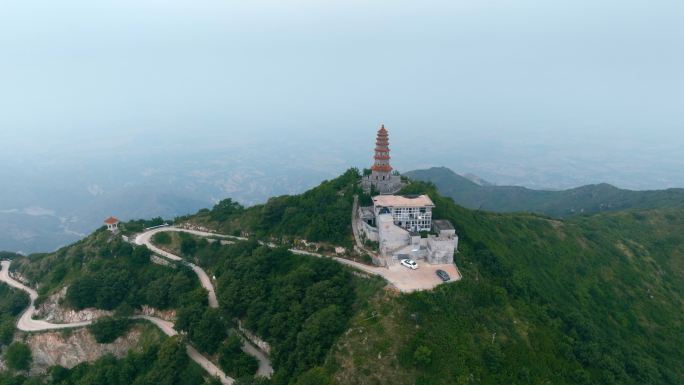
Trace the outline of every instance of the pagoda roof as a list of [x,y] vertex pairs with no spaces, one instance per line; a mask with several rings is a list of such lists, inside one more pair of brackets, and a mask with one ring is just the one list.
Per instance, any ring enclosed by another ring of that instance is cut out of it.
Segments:
[[105,220],[104,223],[106,224],[110,224],[110,225],[119,223],[119,220],[116,218],[112,216],[111,216]]

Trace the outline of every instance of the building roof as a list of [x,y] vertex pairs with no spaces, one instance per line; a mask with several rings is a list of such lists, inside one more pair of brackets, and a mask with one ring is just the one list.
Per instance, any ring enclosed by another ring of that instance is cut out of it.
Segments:
[[387,195],[379,195],[373,198],[374,206],[391,207],[425,207],[427,206],[434,207],[435,205],[427,195],[411,196]]
[[103,222],[106,224],[115,224],[119,223],[119,220],[117,218],[113,217],[109,217]]
[[371,219],[375,217],[374,210],[373,212],[373,207],[361,207],[360,210],[360,217],[363,219]]
[[455,229],[451,222],[447,220],[433,220],[433,225],[435,229],[435,230],[439,231],[444,230],[455,230]]

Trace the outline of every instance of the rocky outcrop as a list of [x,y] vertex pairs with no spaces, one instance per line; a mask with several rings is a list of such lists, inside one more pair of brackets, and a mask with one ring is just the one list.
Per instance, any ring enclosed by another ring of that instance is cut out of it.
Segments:
[[136,314],[154,317],[159,318],[166,321],[175,322],[176,318],[176,311],[172,309],[170,310],[161,310],[151,307],[147,305],[143,305],[140,311],[136,313]]
[[245,328],[241,320],[237,320],[238,330],[246,337],[248,341],[255,345],[262,351],[270,355],[271,351],[271,347],[269,343],[263,340],[255,334],[249,330]]
[[109,344],[98,344],[86,328],[65,332],[47,332],[27,335],[26,342],[32,350],[33,364],[30,374],[44,374],[49,366],[59,365],[67,368],[71,368],[81,363],[94,361],[107,354],[111,354],[119,358],[125,356],[127,352],[138,347],[143,328],[141,325],[135,325],[128,333]]
[[160,265],[169,267],[173,268],[177,268],[175,264],[166,259],[153,254],[153,255],[150,256],[150,260],[154,263]]
[[186,222],[176,225],[176,227],[183,229],[196,231],[200,231],[204,232],[211,233],[215,232],[215,230],[199,225],[188,222]]
[[78,311],[63,308],[60,304],[66,296],[68,287],[65,287],[56,293],[48,297],[42,304],[38,306],[35,316],[36,317],[52,323],[73,323],[77,322],[90,321],[106,316],[112,315],[111,311],[92,309],[86,309]]

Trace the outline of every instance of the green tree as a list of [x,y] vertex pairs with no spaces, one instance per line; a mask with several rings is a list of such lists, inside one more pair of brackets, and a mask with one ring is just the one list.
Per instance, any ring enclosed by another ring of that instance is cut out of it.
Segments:
[[426,366],[430,364],[432,360],[432,352],[427,346],[421,345],[415,351],[413,356],[415,363],[421,366]]
[[244,376],[253,376],[258,368],[258,361],[253,357],[247,354],[242,351],[242,339],[235,333],[231,333],[223,344],[219,350],[219,363],[222,369],[232,377],[236,378],[240,378]]
[[215,221],[224,221],[226,220],[235,214],[243,211],[244,207],[238,203],[229,198],[221,201],[213,207],[210,213],[210,218]]
[[16,370],[28,370],[32,362],[32,355],[29,346],[23,343],[17,342],[10,345],[7,349],[5,353],[5,360],[9,368]]
[[301,375],[296,379],[295,385],[332,385],[333,383],[330,377],[327,372],[323,368],[319,367],[314,367]]
[[185,235],[187,236],[182,236],[181,243],[181,253],[187,256],[192,256],[195,252],[197,249],[197,243],[196,241],[193,237]]
[[170,244],[172,240],[171,235],[167,232],[162,231],[154,234],[152,239],[154,243],[162,245],[166,245]]
[[206,309],[197,323],[190,326],[189,335],[191,340],[197,344],[201,349],[210,354],[216,353],[222,342],[227,336],[227,329],[218,309]]
[[124,318],[105,317],[98,320],[89,326],[89,330],[99,344],[104,344],[111,343],[128,331],[132,323],[130,319]]

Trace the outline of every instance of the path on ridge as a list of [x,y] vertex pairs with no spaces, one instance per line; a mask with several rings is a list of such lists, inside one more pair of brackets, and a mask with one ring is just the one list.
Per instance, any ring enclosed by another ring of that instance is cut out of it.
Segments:
[[[405,293],[422,290],[430,290],[443,283],[436,274],[436,270],[440,269],[446,271],[452,278],[450,282],[459,281],[462,277],[455,264],[445,264],[435,265],[418,261],[419,269],[415,270],[410,270],[398,264],[390,267],[381,267],[371,266],[347,259],[338,257],[331,257],[321,254],[292,248],[288,250],[295,254],[324,258],[331,258],[340,263],[351,267],[371,275],[380,276],[400,291]],[[151,229],[138,235],[135,240],[136,244],[145,244],[153,251],[172,260],[182,260],[182,258],[158,248],[151,243],[151,237],[156,233],[166,231],[184,232],[203,237],[213,237],[238,240],[248,240],[244,238],[209,232],[185,229],[172,226]],[[206,273],[200,267],[190,264],[202,281],[203,285],[209,292],[209,301],[217,303],[214,289]],[[274,248],[279,246],[272,243],[258,241],[263,245]]]

